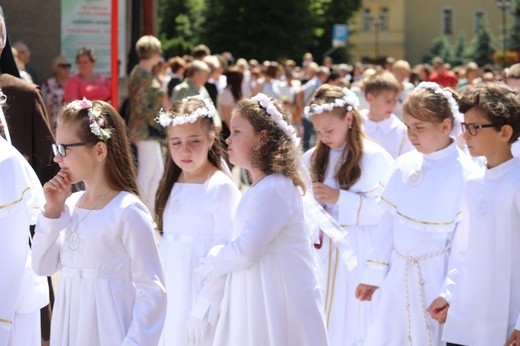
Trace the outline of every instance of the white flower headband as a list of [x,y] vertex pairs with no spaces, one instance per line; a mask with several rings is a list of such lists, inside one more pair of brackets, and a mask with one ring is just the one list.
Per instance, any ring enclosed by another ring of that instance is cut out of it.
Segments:
[[319,104],[312,104],[304,108],[304,114],[306,118],[308,118],[314,115],[320,114],[324,112],[328,112],[333,110],[334,108],[346,107],[347,111],[352,111],[353,109],[358,107],[360,103],[359,99],[355,93],[347,88],[342,89],[344,96],[341,98],[335,99],[333,103]]
[[71,108],[77,111],[88,108],[89,125],[92,133],[97,136],[100,140],[104,141],[108,140],[111,136],[111,130],[104,128],[106,124],[106,120],[103,115],[102,111],[94,107],[92,102],[84,97],[82,100],[75,100],[71,102],[67,105],[67,108]]
[[200,95],[195,96],[187,97],[181,100],[186,101],[190,99],[198,99],[203,101],[206,106],[197,109],[193,112],[189,114],[177,116],[172,118],[162,109],[160,111],[158,117],[154,120],[165,128],[170,125],[175,126],[182,125],[188,123],[194,123],[199,118],[207,117],[212,118],[216,113],[215,108],[211,100],[205,98]]
[[434,82],[422,82],[417,85],[416,89],[427,89],[432,90],[435,94],[440,94],[445,97],[449,104],[451,112],[454,118],[458,123],[463,122],[463,115],[460,113],[458,104],[450,91],[444,89],[438,84]]
[[282,129],[287,135],[295,146],[298,146],[300,142],[299,138],[297,136],[295,128],[284,120],[282,115],[271,101],[268,96],[262,93],[259,93],[250,99],[258,102],[259,104],[266,112],[276,123],[278,127]]

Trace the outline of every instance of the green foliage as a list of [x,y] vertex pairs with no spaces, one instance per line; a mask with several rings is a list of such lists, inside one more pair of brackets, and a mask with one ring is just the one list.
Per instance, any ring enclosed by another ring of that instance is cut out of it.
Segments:
[[[361,0],[253,0],[159,0],[159,32],[167,56],[189,53],[192,47],[199,43],[205,43],[215,52],[230,51],[236,57],[276,60],[282,60],[286,58],[298,59],[309,50],[318,60],[331,46],[333,24],[347,23],[361,5]],[[335,59],[346,55],[347,49],[339,49],[332,55]]]
[[470,41],[465,55],[480,66],[493,63],[492,55],[496,48],[495,40],[490,31],[487,21],[484,21],[483,25],[479,29],[475,35]]
[[453,51],[450,43],[448,39],[445,35],[443,35],[433,39],[430,47],[430,51],[428,55],[423,58],[423,62],[428,63],[435,57],[440,57],[444,59],[444,61],[448,62],[452,61]]
[[510,43],[508,47],[511,50],[520,51],[520,35],[517,34],[520,32],[520,0],[514,0],[511,13],[513,18],[513,24],[511,28],[509,28],[509,41]]
[[160,36],[159,37],[163,46],[163,51],[167,57],[189,53],[193,47],[197,42],[199,36],[200,28],[202,21],[201,12],[205,4],[204,0],[159,0],[159,16],[158,20]]
[[452,59],[453,60],[449,61],[452,66],[457,66],[465,64],[468,61],[466,51],[466,47],[467,41],[464,33],[462,31],[458,36],[454,46],[453,49]]

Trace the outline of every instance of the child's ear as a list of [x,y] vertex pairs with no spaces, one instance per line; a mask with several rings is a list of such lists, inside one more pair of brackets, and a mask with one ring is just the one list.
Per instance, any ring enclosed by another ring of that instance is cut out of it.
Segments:
[[262,141],[266,139],[267,139],[268,135],[268,131],[266,130],[262,130],[258,133],[260,134],[260,138]]
[[503,142],[509,142],[513,133],[513,128],[509,125],[505,125],[501,127],[500,132],[500,140]]
[[445,134],[449,133],[452,129],[452,123],[451,119],[447,118],[445,118],[441,123],[440,125],[441,131],[444,135]]
[[98,162],[100,162],[104,160],[107,156],[108,155],[108,151],[106,143],[103,141],[98,141],[94,146],[95,154]]
[[374,98],[374,95],[371,93],[365,93],[365,98],[367,102],[372,102]]

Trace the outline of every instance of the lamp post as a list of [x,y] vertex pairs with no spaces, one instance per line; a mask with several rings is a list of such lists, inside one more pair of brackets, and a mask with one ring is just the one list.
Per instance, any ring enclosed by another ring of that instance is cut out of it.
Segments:
[[502,12],[502,30],[503,42],[502,41],[504,57],[507,49],[507,18],[506,14],[507,10],[511,7],[511,1],[509,0],[497,0],[496,3],[498,7]]

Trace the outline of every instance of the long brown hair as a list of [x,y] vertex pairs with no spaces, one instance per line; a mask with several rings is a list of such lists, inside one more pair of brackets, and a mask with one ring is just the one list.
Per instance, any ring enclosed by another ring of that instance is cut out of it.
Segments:
[[[180,167],[175,164],[170,153],[167,155],[165,172],[159,184],[155,199],[155,215],[158,232],[163,235],[163,219],[164,211],[174,185],[179,178],[182,171]],[[190,114],[202,107],[206,107],[204,102],[200,98],[190,97],[174,102],[171,106],[167,114],[172,119]],[[212,146],[208,151],[207,158],[211,164],[220,170],[222,169],[222,148],[219,140],[215,139]],[[205,116],[196,120],[206,129],[208,136],[215,133],[215,127],[212,119]]]
[[89,112],[92,108],[100,111],[101,115],[104,120],[103,129],[110,131],[111,135],[108,139],[104,140],[107,148],[106,167],[108,178],[108,182],[111,188],[118,191],[127,191],[139,197],[140,195],[136,175],[134,158],[131,152],[130,145],[126,132],[125,122],[118,112],[109,104],[104,101],[96,100],[92,102],[92,107],[78,109],[69,105],[62,107],[57,116],[57,122],[63,124],[78,124],[78,137],[83,141],[94,144],[103,140],[93,133],[90,127]]
[[[348,104],[343,107],[335,107],[330,113],[336,115],[341,119],[345,118],[348,112],[352,113],[353,121],[347,133],[347,143],[343,153],[344,160],[341,164],[336,173],[335,177],[338,182],[341,189],[347,190],[358,181],[361,176],[361,169],[360,165],[363,153],[363,138],[362,121],[358,111],[354,108],[350,111],[347,110]],[[325,178],[325,173],[329,163],[329,158],[330,148],[319,139],[317,139],[316,147],[311,159],[311,177],[314,182],[323,182]],[[340,87],[324,84],[316,92],[309,105],[315,104],[318,105],[330,103],[334,103],[336,99],[342,99],[344,95],[343,91]]]
[[[259,103],[252,99],[245,99],[238,102],[233,112],[233,117],[240,116],[244,118],[250,122],[255,132],[259,133],[264,130],[268,133],[267,138],[261,142],[259,146],[253,148],[251,155],[251,163],[253,167],[259,169],[267,175],[275,173],[280,173],[288,177],[293,181],[294,185],[300,187],[305,193],[305,184],[299,172],[299,159],[300,153],[289,136],[283,129],[279,127],[275,121]],[[276,101],[270,100],[283,116],[286,122],[288,118],[280,104]]]

